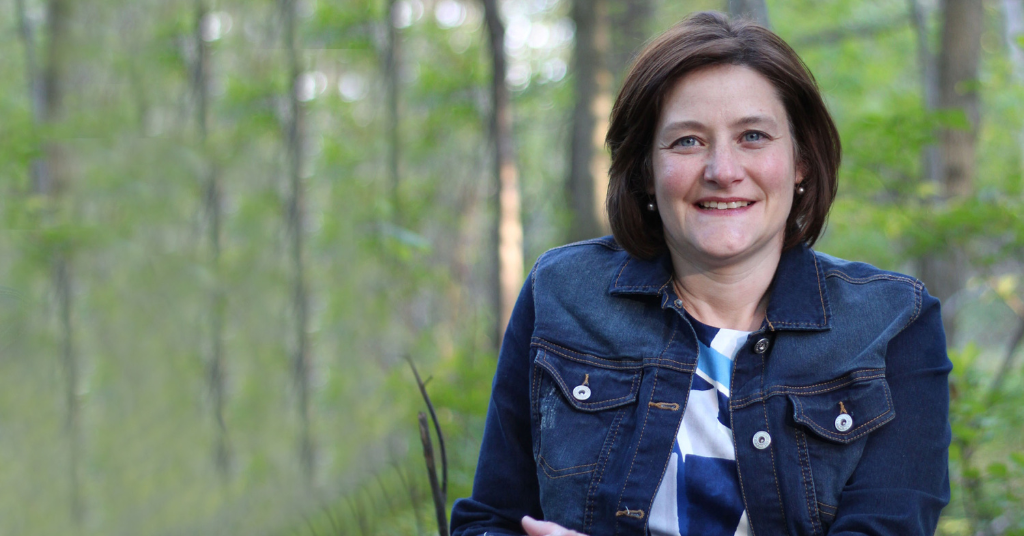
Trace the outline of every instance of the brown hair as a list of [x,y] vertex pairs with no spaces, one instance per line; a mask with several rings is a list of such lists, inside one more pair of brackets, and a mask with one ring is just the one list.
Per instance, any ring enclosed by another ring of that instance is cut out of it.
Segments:
[[653,139],[663,100],[676,81],[699,68],[723,64],[742,65],[753,69],[769,80],[776,89],[787,114],[797,153],[797,165],[803,172],[805,193],[796,196],[786,224],[784,250],[803,242],[811,246],[820,236],[836,194],[841,151],[839,134],[821,96],[812,74],[792,48],[772,32],[745,19],[732,21],[719,12],[702,12],[691,15],[649,43],[632,65],[613,108],[606,142],[612,152],[607,202],[610,224],[615,238],[624,249],[636,257],[651,258],[665,251],[666,245],[660,215],[645,208],[651,197],[648,191],[653,182],[651,159]]

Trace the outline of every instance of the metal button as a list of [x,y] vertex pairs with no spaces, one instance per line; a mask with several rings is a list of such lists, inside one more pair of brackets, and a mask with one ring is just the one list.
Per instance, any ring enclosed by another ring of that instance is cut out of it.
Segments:
[[759,354],[763,354],[767,349],[769,345],[769,340],[766,338],[762,338],[755,343],[754,348],[755,353]]
[[573,391],[573,395],[577,400],[584,401],[590,398],[591,394],[591,391],[589,387],[585,385],[577,385]]
[[682,300],[677,298],[678,299],[674,300],[674,306],[677,308],[681,308],[683,307],[683,303]]
[[838,431],[842,432],[846,432],[852,427],[853,423],[852,417],[848,414],[843,413],[836,417],[835,422],[835,427]]
[[771,437],[766,431],[760,431],[755,433],[753,437],[753,444],[756,449],[762,450],[768,447],[771,443]]

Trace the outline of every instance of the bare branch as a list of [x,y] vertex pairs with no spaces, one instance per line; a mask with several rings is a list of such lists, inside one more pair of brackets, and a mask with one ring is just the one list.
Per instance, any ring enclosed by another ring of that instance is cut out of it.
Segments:
[[435,410],[433,405],[426,390],[426,384],[421,378],[411,357],[405,356],[411,368],[422,396],[426,404],[433,422],[438,441],[441,456],[442,474],[441,489],[443,502],[446,502],[447,495],[448,473],[448,468],[445,444],[443,435],[439,425]]
[[429,434],[429,428],[426,415],[422,412],[418,412],[418,418],[421,441],[423,446],[425,460],[436,512],[438,526],[439,536],[448,536],[448,528],[446,514],[446,503],[444,499],[444,493],[440,488],[438,481],[432,445]]

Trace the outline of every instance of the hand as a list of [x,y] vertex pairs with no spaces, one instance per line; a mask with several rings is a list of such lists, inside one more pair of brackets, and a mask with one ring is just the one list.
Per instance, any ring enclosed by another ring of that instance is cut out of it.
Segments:
[[541,521],[536,520],[529,516],[524,516],[521,521],[522,525],[528,536],[587,536],[578,532],[567,529],[553,522]]

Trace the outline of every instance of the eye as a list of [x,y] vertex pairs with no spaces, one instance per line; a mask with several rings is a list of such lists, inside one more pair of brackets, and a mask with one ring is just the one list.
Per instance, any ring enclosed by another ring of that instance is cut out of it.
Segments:
[[692,136],[685,136],[671,143],[671,147],[695,147],[698,143],[696,138]]
[[742,142],[753,143],[764,141],[768,139],[768,135],[763,132],[757,131],[749,131],[742,134]]

